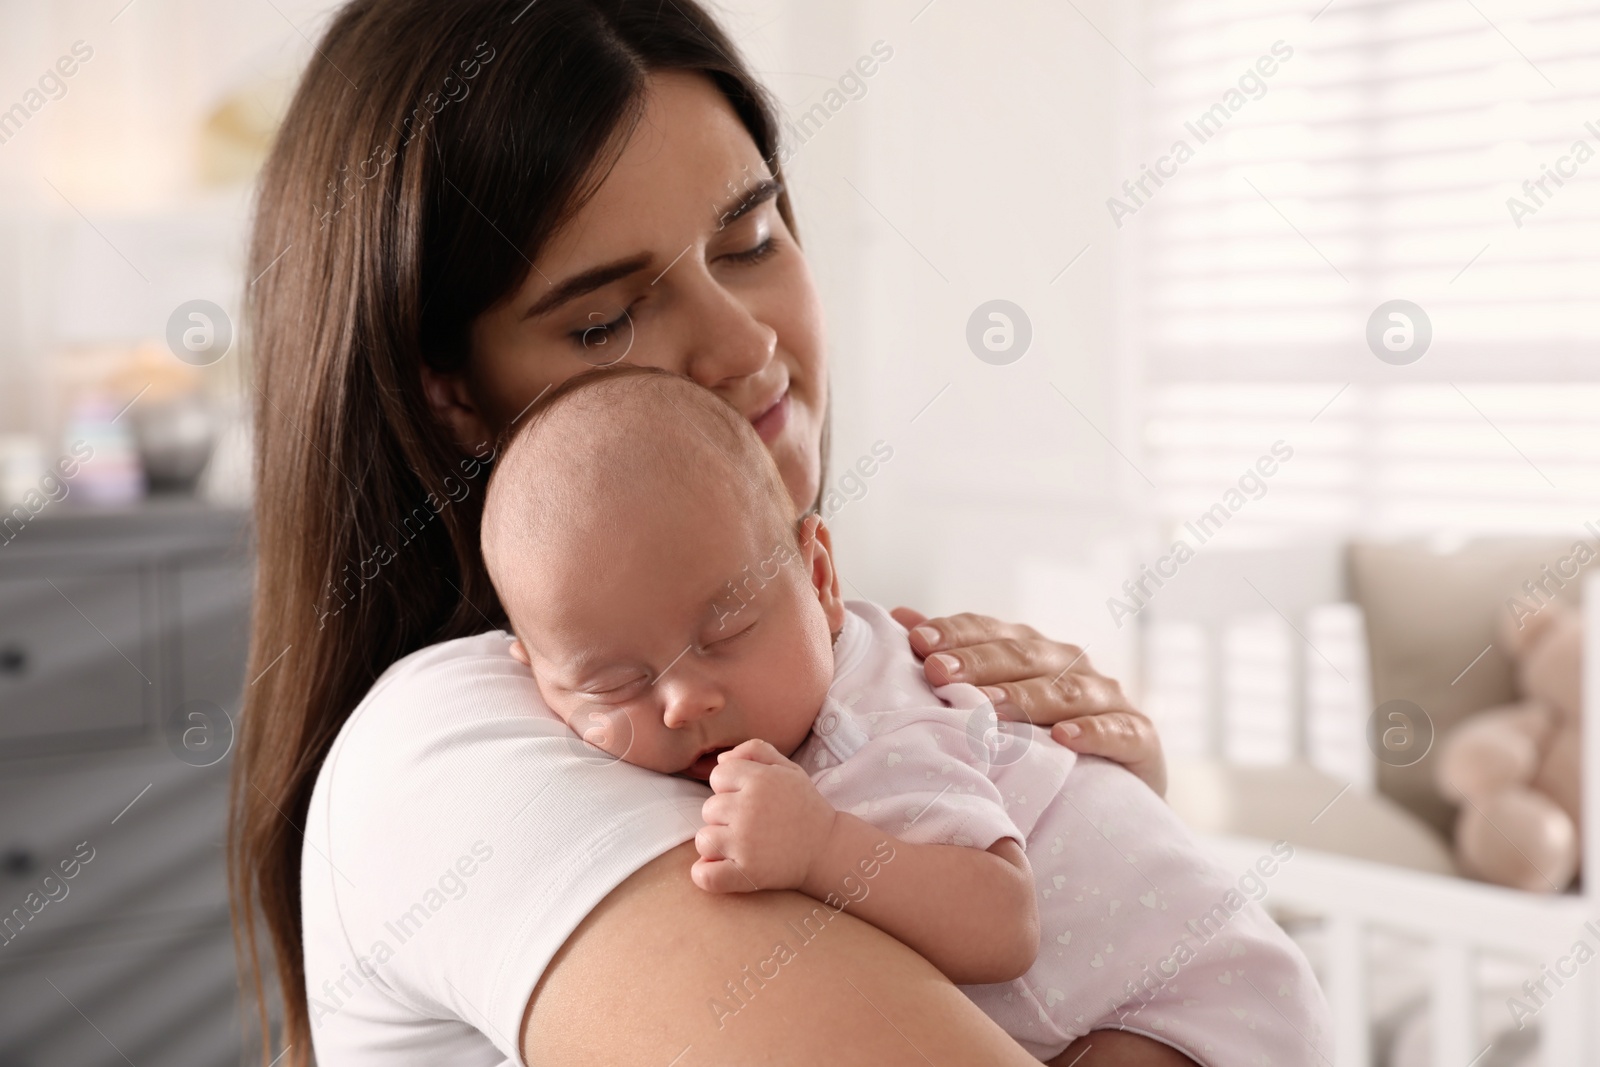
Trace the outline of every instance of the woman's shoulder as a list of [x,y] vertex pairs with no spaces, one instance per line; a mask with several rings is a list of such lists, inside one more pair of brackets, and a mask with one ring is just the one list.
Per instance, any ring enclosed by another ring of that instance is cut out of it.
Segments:
[[491,736],[556,737],[563,740],[570,734],[559,718],[547,708],[528,669],[509,654],[510,634],[499,630],[426,645],[395,662],[379,676],[345,721],[325,766],[337,769],[342,761],[337,757],[358,749],[364,760],[439,757],[439,741],[447,737],[464,744],[488,730]]
[[378,677],[356,709],[353,719],[369,706],[404,707],[417,704],[419,695],[455,692],[464,684],[473,695],[502,689],[537,688],[527,670],[510,655],[511,635],[501,629],[438,642],[414,651],[393,663]]
[[523,733],[554,732],[563,724],[543,706],[535,683],[510,655],[502,632],[498,631],[440,642],[420,649],[393,663],[377,678],[342,723],[318,771],[313,792],[314,807],[337,795],[343,812],[383,805],[404,788],[402,783],[428,766],[453,763],[490,721],[517,721]]
[[319,1041],[331,1047],[369,1023],[397,1037],[428,1020],[489,1017],[488,1034],[513,1063],[520,1016],[545,964],[591,908],[632,872],[696,832],[706,787],[618,762],[580,739],[543,702],[530,672],[509,654],[507,634],[498,631],[431,645],[399,660],[380,676],[343,725],[318,773],[303,830],[301,893],[308,986],[314,990],[354,972],[365,977],[356,996],[313,1006],[321,1023]]
[[431,792],[433,804],[451,796],[465,800],[517,783],[514,793],[530,780],[557,785],[574,778],[602,806],[613,791],[636,792],[645,787],[644,777],[583,741],[546,705],[528,668],[509,654],[510,634],[497,630],[429,645],[398,660],[379,676],[342,726],[319,772],[316,792],[338,800],[343,813],[359,806],[383,821],[394,811],[415,805],[423,792]]
[[502,825],[512,813],[524,812],[533,826],[519,826],[519,836],[537,838],[567,821],[552,811],[578,809],[592,836],[603,837],[647,807],[666,808],[680,824],[676,809],[697,810],[704,787],[621,763],[576,735],[545,703],[529,670],[509,654],[509,634],[494,631],[430,645],[397,661],[379,677],[342,726],[319,771],[311,802],[315,834],[331,849],[366,851],[377,840],[411,852],[421,844],[408,838],[420,826]]

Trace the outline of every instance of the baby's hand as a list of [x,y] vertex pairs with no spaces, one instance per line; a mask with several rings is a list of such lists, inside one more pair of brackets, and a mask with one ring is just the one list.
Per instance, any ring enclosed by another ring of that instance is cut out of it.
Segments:
[[762,889],[802,888],[813,860],[827,847],[837,814],[803,771],[764,740],[751,739],[722,754],[708,781],[715,793],[704,802],[702,813],[705,824],[694,839],[700,856],[690,871],[696,885],[709,892],[746,892]]

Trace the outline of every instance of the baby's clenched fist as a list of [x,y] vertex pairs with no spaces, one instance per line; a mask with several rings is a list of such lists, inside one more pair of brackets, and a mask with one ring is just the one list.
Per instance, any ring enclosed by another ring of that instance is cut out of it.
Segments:
[[746,892],[762,889],[802,889],[814,860],[825,850],[833,833],[836,813],[802,769],[764,740],[751,739],[722,754],[708,781],[715,793],[704,802],[702,815],[706,825],[694,837],[699,856],[690,873],[696,885],[710,892]]

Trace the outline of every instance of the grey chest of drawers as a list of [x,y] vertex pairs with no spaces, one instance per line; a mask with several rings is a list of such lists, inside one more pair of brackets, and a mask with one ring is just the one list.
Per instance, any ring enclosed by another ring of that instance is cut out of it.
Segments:
[[0,532],[0,1053],[0,1067],[59,1065],[233,1065],[240,1062],[241,1028],[226,892],[223,842],[232,733],[242,691],[250,591],[249,534],[245,513],[172,502],[112,513],[45,511],[21,529]]

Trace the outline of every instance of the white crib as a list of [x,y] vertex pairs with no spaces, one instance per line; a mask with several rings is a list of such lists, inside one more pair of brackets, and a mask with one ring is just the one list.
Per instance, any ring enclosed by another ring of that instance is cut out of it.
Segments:
[[[1353,782],[1353,789],[1370,789],[1373,765],[1364,734],[1371,702],[1359,612],[1345,601],[1341,547],[1322,545],[1247,552],[1201,552],[1175,581],[1156,592],[1140,616],[1148,700],[1175,759],[1196,751],[1227,762],[1305,761]],[[1375,1062],[1369,1001],[1373,936],[1378,930],[1416,940],[1432,960],[1427,995],[1433,1067],[1471,1067],[1482,1060],[1490,1045],[1475,983],[1475,960],[1489,956],[1526,961],[1527,977],[1536,980],[1570,953],[1580,936],[1598,950],[1600,925],[1600,878],[1590,878],[1576,893],[1542,896],[1300,848],[1274,878],[1266,903],[1274,912],[1319,920],[1322,951],[1318,964],[1334,1011],[1338,1067],[1366,1067]],[[1548,1067],[1600,1066],[1600,962],[1600,957],[1578,965],[1537,1012],[1538,1062]],[[1600,576],[1585,584],[1583,848],[1587,857],[1600,857],[1600,614]],[[1229,870],[1243,871],[1266,851],[1270,841],[1211,834],[1206,842]],[[1274,643],[1288,656],[1271,682],[1252,690],[1239,661]]]

